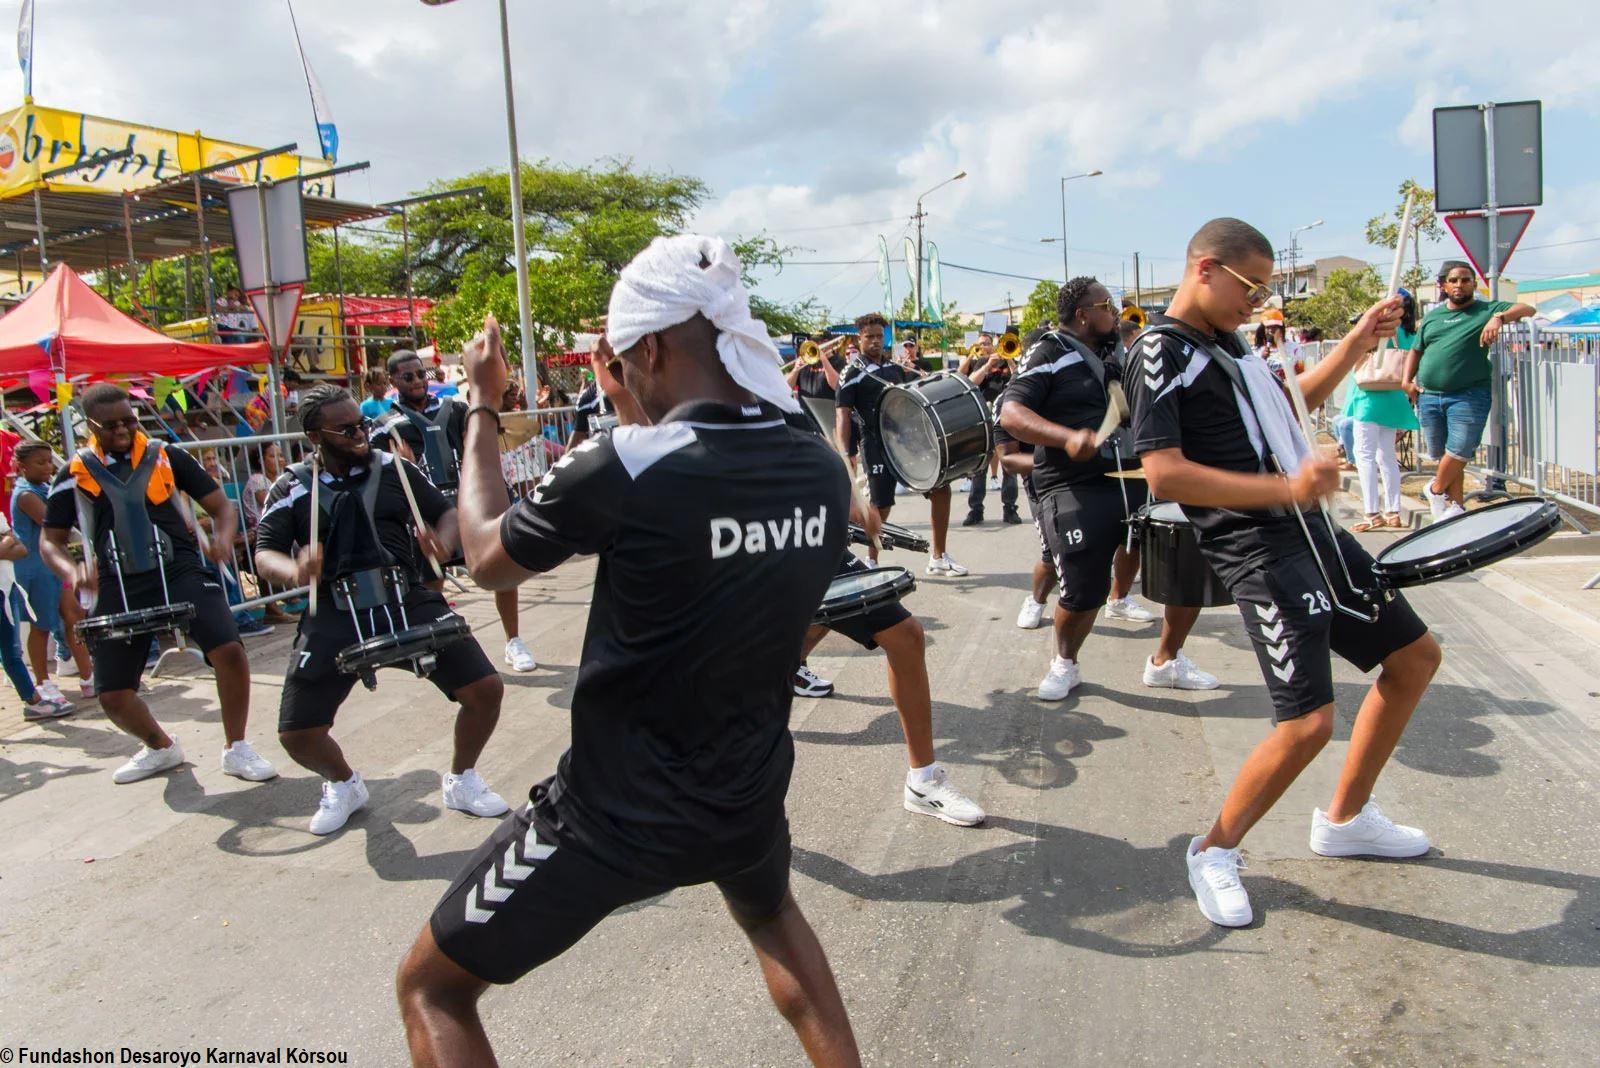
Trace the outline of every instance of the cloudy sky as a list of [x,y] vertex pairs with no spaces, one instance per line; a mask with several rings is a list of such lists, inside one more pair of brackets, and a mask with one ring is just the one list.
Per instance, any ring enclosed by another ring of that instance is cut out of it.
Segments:
[[[1432,178],[1430,109],[1441,104],[1538,98],[1544,102],[1545,198],[1508,274],[1530,278],[1600,267],[1600,67],[1587,43],[1593,0],[1434,4],[1269,2],[838,0],[589,0],[580,4],[512,0],[510,14],[522,153],[577,164],[612,156],[704,177],[715,191],[697,226],[729,235],[765,230],[802,251],[766,289],[778,298],[814,297],[842,316],[878,303],[874,262],[880,233],[898,251],[918,194],[963,169],[969,176],[930,195],[926,228],[947,262],[1026,278],[945,269],[945,295],[967,309],[995,306],[1062,272],[1060,236],[1059,177],[1101,168],[1105,174],[1068,184],[1070,268],[1119,284],[1138,250],[1159,283],[1176,277],[1186,236],[1205,218],[1228,213],[1251,219],[1281,247],[1295,227],[1326,220],[1301,238],[1302,255],[1384,256],[1362,242],[1364,219],[1390,206],[1401,178]],[[36,99],[41,103],[264,145],[296,140],[312,155],[316,139],[284,0],[165,0],[149,5],[97,0],[36,0]],[[341,186],[354,197],[392,198],[445,176],[507,161],[496,4],[481,0],[430,7],[416,0],[294,0],[303,36],[339,124],[343,160],[371,160],[371,171]],[[0,2],[0,24],[9,27],[20,4]]]

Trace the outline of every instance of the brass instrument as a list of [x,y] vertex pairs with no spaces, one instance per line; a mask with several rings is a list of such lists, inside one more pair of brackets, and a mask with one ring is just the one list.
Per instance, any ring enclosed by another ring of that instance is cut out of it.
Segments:
[[1022,341],[1016,334],[1008,333],[1001,337],[998,344],[998,354],[1007,360],[1015,360],[1022,354]]
[[[810,366],[814,366],[820,363],[824,353],[829,352],[843,344],[847,338],[843,335],[821,344],[811,339],[804,340],[797,348],[797,362]],[[793,368],[794,361],[782,368],[786,371]]]

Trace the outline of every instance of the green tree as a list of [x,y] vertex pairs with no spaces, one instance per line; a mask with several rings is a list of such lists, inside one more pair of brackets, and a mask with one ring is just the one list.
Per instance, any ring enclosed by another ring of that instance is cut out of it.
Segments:
[[[1434,191],[1422,186],[1415,179],[1407,178],[1399,186],[1397,203],[1392,213],[1373,217],[1366,224],[1366,239],[1368,244],[1394,250],[1402,240],[1409,242],[1413,250],[1413,264],[1403,271],[1401,284],[1413,292],[1428,280],[1426,269],[1422,265],[1420,255],[1420,238],[1425,237],[1432,241],[1441,239],[1444,231],[1435,211]],[[1410,228],[1406,235],[1400,235],[1400,228],[1408,195],[1414,195]]]
[[1022,312],[1019,333],[1025,335],[1044,321],[1054,321],[1057,311],[1057,299],[1061,286],[1049,280],[1040,280],[1028,296]]
[[1298,326],[1313,325],[1319,327],[1329,339],[1337,339],[1348,331],[1351,317],[1364,311],[1383,296],[1385,283],[1371,266],[1359,270],[1336,269],[1330,273],[1319,293],[1291,302],[1286,314],[1291,324]]
[[[942,317],[943,326],[920,330],[920,345],[923,350],[941,350],[953,352],[958,347],[963,345],[965,328],[959,318],[959,312],[955,302],[944,302]],[[908,293],[901,301],[894,318],[901,321],[924,321],[914,311],[914,294]]]
[[785,335],[814,332],[827,325],[827,309],[813,298],[787,304],[769,300],[758,293],[754,271],[763,268],[771,269],[774,274],[781,274],[785,257],[795,251],[794,247],[782,246],[764,232],[753,236],[735,239],[731,244],[741,263],[744,286],[751,292],[750,303],[752,315],[766,325],[770,334]]

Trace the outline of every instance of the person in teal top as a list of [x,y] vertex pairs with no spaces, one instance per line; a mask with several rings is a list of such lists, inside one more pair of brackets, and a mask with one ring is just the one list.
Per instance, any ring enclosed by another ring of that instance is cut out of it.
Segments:
[[1527,304],[1479,300],[1476,295],[1476,274],[1470,265],[1460,261],[1445,261],[1437,279],[1445,300],[1423,319],[1405,376],[1405,390],[1415,404],[1429,456],[1438,462],[1437,473],[1423,492],[1436,519],[1463,511],[1465,467],[1479,447],[1491,404],[1492,365],[1489,350],[1503,325],[1531,316],[1535,310]]
[[[1352,528],[1358,532],[1384,527],[1400,528],[1403,524],[1400,512],[1401,483],[1396,446],[1398,432],[1419,429],[1419,422],[1405,391],[1400,389],[1367,391],[1352,382],[1344,413],[1352,421],[1353,461],[1357,469],[1366,516]],[[1416,304],[1411,294],[1402,289],[1402,321],[1392,345],[1405,352],[1414,349],[1416,341]]]

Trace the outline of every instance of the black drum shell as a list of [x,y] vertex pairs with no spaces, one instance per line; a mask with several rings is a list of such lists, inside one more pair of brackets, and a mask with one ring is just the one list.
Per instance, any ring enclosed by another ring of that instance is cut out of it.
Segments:
[[445,646],[471,636],[471,626],[462,616],[450,615],[429,623],[396,632],[374,636],[342,650],[336,657],[337,669],[346,674],[358,674],[363,671],[402,663],[438,650]]
[[76,634],[86,642],[124,640],[145,635],[153,635],[186,627],[195,615],[195,607],[192,603],[184,602],[176,604],[157,606],[104,615],[92,616],[78,622],[74,627]]
[[[878,437],[883,446],[886,460],[900,482],[917,492],[930,492],[962,478],[976,477],[987,469],[988,459],[994,448],[994,430],[989,408],[977,387],[962,375],[939,372],[905,384],[892,386],[885,390],[878,407]],[[903,463],[905,457],[896,455],[897,438],[886,432],[884,417],[889,397],[897,392],[910,397],[932,428],[937,450],[938,473],[932,480],[908,475]]]
[[1142,587],[1145,597],[1158,603],[1179,607],[1202,608],[1232,604],[1233,598],[1199,549],[1197,535],[1192,524],[1153,517],[1148,507],[1139,511],[1133,520],[1140,544]]
[[863,575],[881,572],[900,572],[895,581],[852,593],[845,596],[825,597],[814,614],[813,623],[824,626],[868,612],[883,605],[898,601],[915,589],[915,579],[905,568],[891,567],[851,572],[836,577],[836,581],[843,579],[858,579]]
[[[921,552],[929,551],[930,545],[928,540],[903,527],[888,523],[882,523],[880,531],[880,542],[883,548],[891,550],[900,549]],[[851,522],[849,526],[850,541],[855,544],[868,545],[869,541],[865,528]]]
[[[1559,528],[1561,521],[1558,505],[1538,497],[1520,497],[1479,508],[1452,519],[1442,520],[1400,539],[1377,554],[1372,565],[1373,574],[1384,589],[1400,589],[1448,579],[1498,562],[1541,542]],[[1397,561],[1393,557],[1415,539],[1428,535],[1459,521],[1479,517],[1509,508],[1526,508],[1531,501],[1541,506],[1523,520],[1495,532],[1493,536],[1416,559]]]

